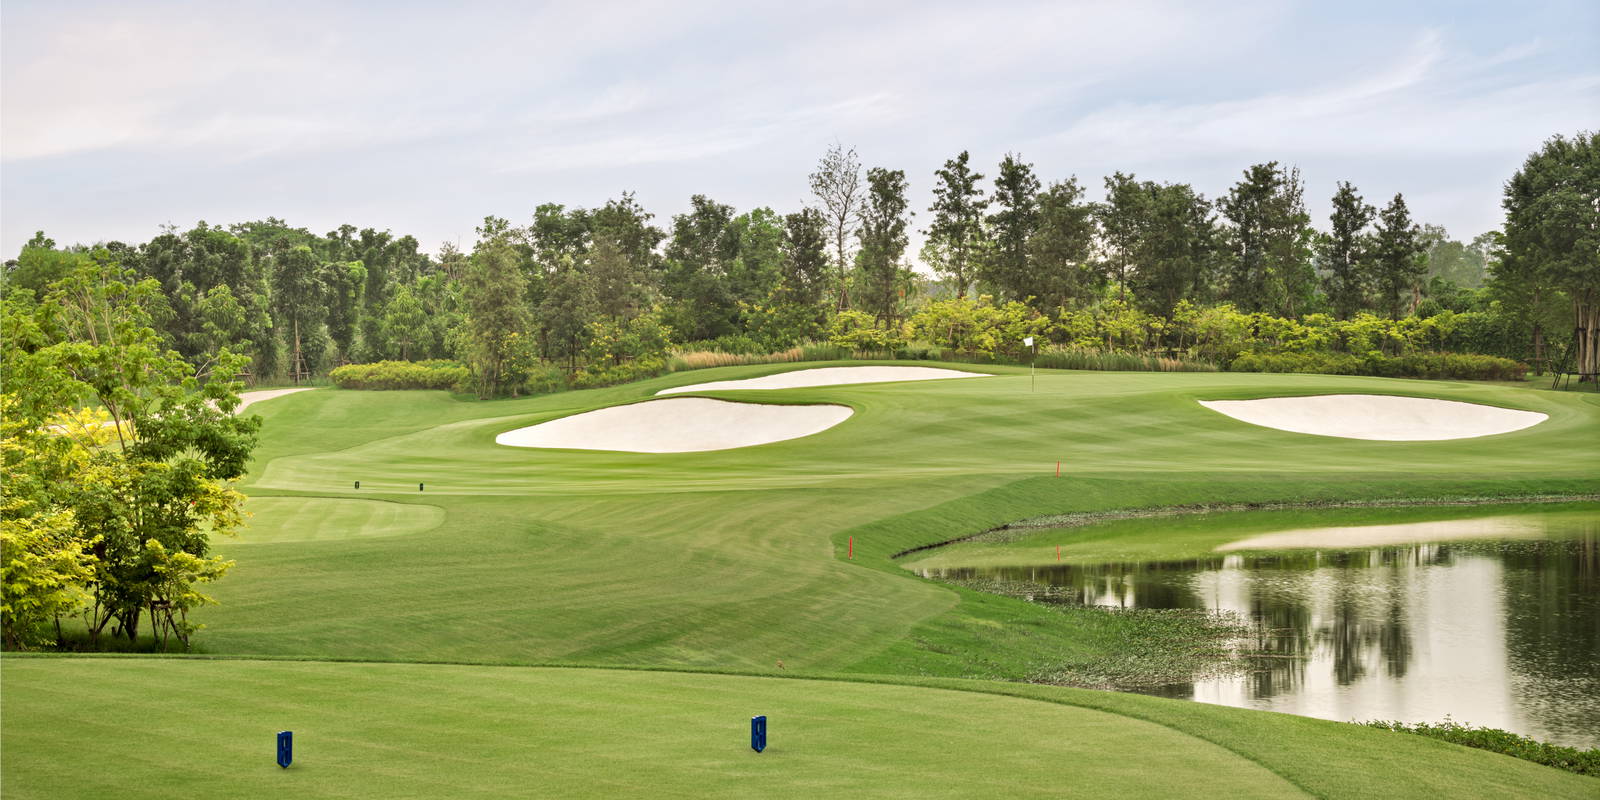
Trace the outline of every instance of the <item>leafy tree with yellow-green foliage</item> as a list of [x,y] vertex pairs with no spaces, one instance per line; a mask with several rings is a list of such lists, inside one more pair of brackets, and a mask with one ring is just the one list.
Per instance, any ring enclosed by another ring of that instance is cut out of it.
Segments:
[[[117,266],[90,262],[48,286],[41,301],[24,292],[6,298],[3,308],[5,536],[5,638],[12,647],[38,640],[42,622],[63,616],[79,611],[92,644],[107,632],[136,643],[143,619],[163,647],[172,637],[187,645],[192,630],[187,611],[210,600],[196,586],[220,578],[231,564],[209,553],[212,533],[229,533],[241,523],[243,496],[230,485],[244,473],[260,419],[236,417],[240,384],[235,378],[248,360],[223,348],[199,371],[164,344],[151,325],[150,309],[159,306],[160,286],[151,279],[139,281]],[[78,411],[83,406],[99,409],[103,422]]]

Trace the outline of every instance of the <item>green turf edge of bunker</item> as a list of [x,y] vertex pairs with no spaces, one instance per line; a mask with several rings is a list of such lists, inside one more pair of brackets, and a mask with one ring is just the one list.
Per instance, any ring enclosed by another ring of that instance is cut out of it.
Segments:
[[[122,657],[72,658],[7,656],[0,660],[0,719],[7,747],[0,771],[8,797],[252,797],[281,792],[303,797],[617,796],[712,797],[756,794],[909,797],[1191,796],[1196,792],[1225,797],[1593,797],[1595,780],[1443,742],[1314,719],[1140,696],[1018,684],[911,678],[798,679],[665,671]],[[282,728],[296,731],[296,764],[282,771],[272,761],[273,734]],[[748,749],[748,718],[768,714],[772,744],[759,756]],[[94,768],[60,769],[62,753]]]

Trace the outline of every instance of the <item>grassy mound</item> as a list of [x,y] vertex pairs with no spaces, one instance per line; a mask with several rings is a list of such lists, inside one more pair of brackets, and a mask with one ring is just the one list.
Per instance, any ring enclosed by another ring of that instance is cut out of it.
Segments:
[[446,518],[443,509],[429,505],[324,497],[259,497],[248,501],[247,510],[252,515],[247,526],[236,539],[223,539],[218,544],[225,549],[240,545],[294,542],[322,542],[353,538],[394,536],[418,533],[437,527]]

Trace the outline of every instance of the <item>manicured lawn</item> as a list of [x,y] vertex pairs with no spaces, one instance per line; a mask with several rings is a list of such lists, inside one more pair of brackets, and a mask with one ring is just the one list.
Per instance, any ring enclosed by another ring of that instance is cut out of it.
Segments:
[[[1288,502],[1600,493],[1592,456],[1600,437],[1600,405],[1581,395],[1518,387],[1325,376],[1040,372],[1033,392],[1025,369],[984,367],[1001,377],[707,395],[738,401],[848,403],[857,413],[836,428],[802,439],[720,452],[654,455],[499,447],[495,434],[573,412],[643,399],[668,386],[771,374],[797,365],[710,369],[601,390],[484,403],[437,392],[306,391],[253,406],[267,421],[250,479],[254,527],[215,546],[238,565],[212,592],[222,603],[199,613],[198,652],[288,658],[702,668],[785,675],[846,673],[928,678],[1023,678],[1052,661],[1113,659],[1130,631],[917,579],[889,557],[896,552],[1043,515],[1201,503]],[[22,792],[46,772],[73,773],[94,794],[80,742],[132,752],[144,782],[180,781],[186,750],[112,743],[144,717],[173,739],[218,743],[199,763],[232,793],[258,793],[302,777],[270,766],[270,732],[282,726],[334,731],[342,712],[359,713],[365,727],[326,734],[341,747],[322,768],[308,750],[304,772],[326,781],[297,794],[440,794],[427,765],[465,794],[494,795],[549,779],[553,795],[633,789],[659,795],[760,791],[780,793],[1053,794],[1189,773],[1148,762],[1189,752],[1177,745],[1128,750],[1112,732],[1035,737],[1030,730],[1078,730],[1085,718],[1052,705],[915,689],[630,672],[380,665],[5,659],[5,790]],[[1236,729],[1237,742],[1300,747],[1267,768],[1282,776],[1296,769],[1355,775],[1311,788],[1326,797],[1351,787],[1449,795],[1458,778],[1392,754],[1457,765],[1463,774],[1528,786],[1516,761],[1429,741],[1367,748],[1336,724],[1160,700],[1009,684],[984,684],[986,690],[1056,693],[1077,703],[1121,704],[1195,735]],[[1252,426],[1200,407],[1194,400],[1321,392],[1414,394],[1543,411],[1550,421],[1511,435],[1433,443],[1372,442],[1299,435]],[[769,688],[818,722],[816,752],[773,750],[791,767],[705,754],[708,739],[727,735],[740,759],[739,727]],[[47,725],[33,716],[64,702],[56,687],[79,681],[81,668],[107,687],[105,698]],[[633,756],[614,738],[636,696],[658,725]],[[1258,754],[1210,762],[1214,780],[1246,780]],[[919,713],[914,743],[889,746],[895,708]],[[527,715],[499,712],[517,698],[548,695],[560,701]],[[1273,782],[1217,785],[1217,797],[1294,788]],[[190,713],[161,687],[190,689],[206,710]],[[280,722],[271,709],[308,705],[309,723]],[[301,704],[286,687],[298,681],[321,699]],[[1361,741],[1396,742],[1397,735],[1364,730]],[[407,738],[388,746],[376,735],[390,730]],[[537,736],[531,718],[559,720]]]
[[[5,756],[0,769],[7,797],[557,797],[978,797],[1302,797],[1425,796],[1592,797],[1593,779],[1427,739],[1329,722],[1141,697],[1040,687],[948,682],[963,691],[905,685],[617,670],[116,658],[9,658],[4,659]],[[285,771],[274,763],[274,734],[282,728],[295,731],[295,762]],[[748,720],[755,713],[769,716],[769,748],[759,755],[748,748]],[[1020,697],[983,693],[987,689],[1014,690]]]

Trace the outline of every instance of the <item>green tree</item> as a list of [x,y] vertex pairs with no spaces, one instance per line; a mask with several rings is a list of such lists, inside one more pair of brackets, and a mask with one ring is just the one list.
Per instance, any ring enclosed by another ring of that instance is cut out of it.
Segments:
[[1028,245],[1039,225],[1039,193],[1041,185],[1030,164],[1021,161],[1018,156],[1008,153],[1000,163],[994,186],[993,203],[995,210],[987,218],[994,245],[984,266],[982,278],[1005,298],[1026,301],[1030,296],[1030,290],[1040,282],[1030,274],[1033,269]]
[[979,184],[984,176],[969,169],[969,153],[963,150],[956,158],[948,160],[935,174],[934,201],[930,209],[932,216],[930,227],[926,232],[930,248],[924,251],[933,256],[930,265],[955,285],[958,298],[964,297],[975,278],[981,255],[987,251],[987,239],[984,229],[984,212],[988,203]]
[[1370,283],[1366,230],[1376,214],[1376,209],[1366,203],[1350,182],[1340,182],[1332,199],[1333,206],[1329,232],[1318,240],[1317,254],[1325,274],[1324,289],[1335,315],[1342,319],[1349,319],[1366,307],[1366,299]]
[[1126,302],[1126,295],[1132,273],[1137,266],[1136,257],[1147,216],[1148,194],[1132,174],[1124,174],[1119,171],[1105,179],[1106,200],[1096,207],[1096,217],[1102,232],[1108,273],[1117,285],[1119,299]]
[[2,289],[5,295],[18,290],[29,290],[37,296],[42,294],[46,286],[63,278],[88,261],[87,254],[69,250],[57,250],[55,241],[46,237],[43,231],[39,231],[22,249],[15,260],[7,262]]
[[770,296],[782,281],[784,256],[783,246],[784,236],[783,220],[772,209],[762,207],[735,217],[730,224],[730,235],[734,240],[736,253],[728,263],[726,279],[728,292],[734,302],[741,306],[761,302]]
[[1214,260],[1217,236],[1210,203],[1187,184],[1158,184],[1146,181],[1143,185],[1145,215],[1135,254],[1138,268],[1132,279],[1138,305],[1146,312],[1170,319],[1175,308],[1185,299],[1197,301],[1204,299]]
[[[357,335],[361,328],[364,315],[364,293],[371,284],[362,261],[336,261],[323,263],[319,270],[319,278],[324,287],[326,301],[326,323],[328,334],[336,349],[335,360],[341,362],[349,361],[354,354]],[[382,305],[377,305],[371,315],[375,318],[382,313]],[[366,326],[375,336],[376,332],[374,326]],[[381,287],[386,291],[387,285]]]
[[[17,448],[7,446],[7,502],[11,512],[57,534],[71,527],[83,551],[93,556],[86,623],[92,642],[106,630],[135,642],[143,616],[148,614],[152,633],[164,644],[172,636],[187,645],[193,629],[186,612],[211,600],[197,590],[199,584],[219,579],[231,563],[208,554],[211,534],[229,532],[240,523],[242,496],[229,485],[244,473],[261,419],[236,417],[239,384],[233,379],[246,360],[222,350],[209,370],[200,372],[163,345],[147,313],[161,290],[154,279],[135,281],[130,271],[95,263],[52,285],[43,301],[32,307],[7,302],[4,312],[7,439],[29,457],[16,460]],[[85,399],[106,411],[111,436],[91,447],[57,432],[61,414]],[[58,559],[59,572],[71,570]]]
[[1094,205],[1084,202],[1084,191],[1073,177],[1066,181],[1054,183],[1038,196],[1038,224],[1028,243],[1030,270],[1025,274],[1026,282],[1015,288],[1018,296],[1034,298],[1033,307],[1043,310],[1052,310],[1087,301],[1098,293],[1104,275],[1091,262],[1097,227]]
[[466,333],[464,349],[476,382],[480,399],[518,391],[520,387],[517,375],[530,350],[528,310],[524,298],[526,282],[505,226],[496,225],[491,216],[479,230],[480,240],[468,262],[462,282],[462,295],[466,313]]
[[711,339],[733,332],[738,318],[737,302],[726,278],[739,252],[739,232],[733,225],[734,211],[731,206],[718,203],[702,195],[691,197],[691,211],[674,217],[671,238],[667,246],[662,291],[672,301],[668,316],[668,325],[691,341]]
[[808,179],[810,187],[821,206],[820,213],[825,221],[829,241],[833,244],[838,293],[837,308],[843,310],[849,308],[848,272],[851,264],[850,247],[855,238],[864,201],[860,162],[853,148],[845,149],[841,143],[836,142],[829,147]]
[[274,259],[272,275],[272,310],[278,326],[287,337],[290,347],[290,376],[297,384],[321,366],[321,348],[310,345],[322,343],[322,331],[326,313],[326,286],[321,279],[321,264],[309,246],[300,245],[290,249]]
[[1426,273],[1425,246],[1420,237],[1421,229],[1413,222],[1402,195],[1397,193],[1379,214],[1377,228],[1373,243],[1372,266],[1378,302],[1383,311],[1393,319],[1399,319],[1420,300],[1420,286],[1422,277]]
[[577,358],[587,349],[592,324],[597,317],[594,281],[589,276],[569,262],[557,266],[547,279],[547,292],[539,307],[540,318],[547,341],[547,352],[554,358],[567,360],[569,370],[575,370]]
[[1505,234],[1507,258],[1537,284],[1563,293],[1571,311],[1573,346],[1569,355],[1571,367],[1585,381],[1597,380],[1600,369],[1600,132],[1581,132],[1572,137],[1554,136],[1527,158],[1521,168],[1505,186],[1503,204],[1506,213]]
[[652,299],[649,290],[649,275],[631,259],[621,244],[608,233],[598,234],[587,255],[587,273],[593,287],[595,304],[598,313],[613,320],[622,321],[632,319],[648,307]]
[[897,315],[899,298],[904,295],[911,273],[901,262],[908,242],[907,230],[909,221],[908,206],[905,194],[907,186],[904,171],[872,168],[867,171],[868,191],[860,227],[860,247],[857,258],[861,287],[859,298],[862,308],[882,322],[893,320]]
[[375,353],[385,358],[396,358],[400,360],[411,360],[417,353],[419,344],[427,333],[429,315],[409,286],[401,286],[384,309],[379,328],[380,341],[372,343]]
[[626,262],[629,273],[638,277],[642,292],[653,295],[658,291],[657,282],[661,267],[661,258],[656,249],[666,236],[662,230],[650,224],[653,215],[647,212],[637,201],[632,193],[624,192],[620,198],[610,200],[602,207],[589,213],[589,224],[592,241],[609,240],[619,251]]
[[[237,351],[247,354],[258,354],[261,350],[260,339],[270,338],[271,319],[262,305],[241,303],[227,284],[215,286],[200,298],[197,306],[200,329],[194,349],[206,357],[195,365],[203,370],[216,355],[224,350]],[[257,365],[253,356],[252,366]]]
[[822,213],[815,209],[807,208],[784,217],[783,272],[781,282],[782,298],[789,303],[806,306],[815,306],[820,303],[827,279],[827,244],[826,221]]
[[1226,236],[1230,257],[1224,261],[1223,286],[1225,297],[1247,312],[1263,311],[1292,317],[1308,309],[1315,297],[1315,273],[1309,257],[1313,235],[1303,198],[1304,186],[1297,169],[1285,169],[1275,161],[1251,166],[1217,206],[1231,224]]

